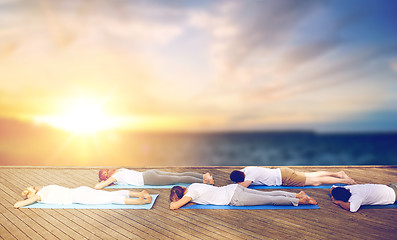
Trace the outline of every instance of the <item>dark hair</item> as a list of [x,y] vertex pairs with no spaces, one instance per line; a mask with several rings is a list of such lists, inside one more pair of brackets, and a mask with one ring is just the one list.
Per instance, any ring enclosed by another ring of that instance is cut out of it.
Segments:
[[184,195],[185,189],[183,187],[179,186],[175,186],[171,188],[170,193],[170,201],[173,202],[177,201],[183,197]]
[[238,183],[240,182],[244,182],[245,176],[244,172],[237,170],[235,170],[231,172],[230,177],[231,180]]
[[341,187],[336,187],[332,189],[331,194],[334,198],[335,200],[339,200],[345,202],[347,202],[351,196],[351,194],[349,190],[345,188]]

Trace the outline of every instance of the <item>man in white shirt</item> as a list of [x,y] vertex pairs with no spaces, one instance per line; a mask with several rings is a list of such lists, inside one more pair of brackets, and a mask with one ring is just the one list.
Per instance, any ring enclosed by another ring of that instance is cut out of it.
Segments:
[[337,205],[348,211],[353,212],[357,212],[359,208],[363,205],[385,205],[392,204],[396,203],[397,191],[397,182],[389,185],[377,184],[362,184],[349,186],[339,187],[332,187],[330,191],[331,197],[332,202]]
[[230,175],[230,179],[235,182],[238,183],[244,187],[247,187],[251,185],[284,186],[308,186],[306,185],[316,186],[324,184],[334,184],[338,183],[349,184],[357,184],[352,178],[348,177],[344,171],[334,172],[321,171],[313,172],[302,172],[293,170],[285,167],[273,169],[261,167],[250,166],[243,169],[239,171],[237,170],[233,171]]

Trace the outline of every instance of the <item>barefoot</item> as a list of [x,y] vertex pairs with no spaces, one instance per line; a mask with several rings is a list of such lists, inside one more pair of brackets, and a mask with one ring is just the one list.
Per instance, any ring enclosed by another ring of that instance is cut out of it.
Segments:
[[207,179],[211,177],[210,173],[207,173],[203,174],[203,179]]
[[340,174],[341,178],[345,179],[352,182],[355,182],[352,178],[347,175],[344,171],[341,171],[337,173]]
[[152,198],[150,194],[145,190],[144,190],[140,192],[142,197],[145,199],[151,198],[150,199]]
[[306,197],[307,195],[304,191],[300,191],[300,192],[296,194],[296,197],[299,199]]
[[308,197],[309,200],[309,204],[312,205],[317,205],[317,201],[310,197]]
[[214,182],[214,181],[212,177],[209,173],[207,173],[203,175],[203,183],[208,184],[212,184],[213,186]]
[[356,184],[358,183],[354,182],[356,181],[350,178],[347,180],[347,184],[351,185]]
[[306,196],[304,197],[299,199],[299,204],[302,205],[315,205],[317,204],[316,200],[313,199],[313,198]]
[[149,195],[148,197],[144,199],[145,203],[151,203],[152,201],[152,196]]
[[347,177],[348,177],[344,171],[340,171],[336,173],[339,178],[343,179],[347,179]]
[[143,190],[139,193],[139,197],[146,198],[151,195],[146,191],[148,190]]
[[141,205],[149,203],[146,201],[148,200],[142,197],[139,197],[138,199],[138,203],[136,204]]

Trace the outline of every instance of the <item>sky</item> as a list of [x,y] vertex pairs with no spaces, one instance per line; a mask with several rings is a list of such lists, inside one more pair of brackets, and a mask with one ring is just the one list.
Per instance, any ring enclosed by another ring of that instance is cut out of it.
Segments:
[[288,1],[284,0],[243,1],[239,0],[186,1],[62,0],[0,0],[0,119],[29,121],[69,130],[93,130],[113,128],[144,131],[216,131],[308,129],[323,132],[397,131],[397,1],[381,0]]

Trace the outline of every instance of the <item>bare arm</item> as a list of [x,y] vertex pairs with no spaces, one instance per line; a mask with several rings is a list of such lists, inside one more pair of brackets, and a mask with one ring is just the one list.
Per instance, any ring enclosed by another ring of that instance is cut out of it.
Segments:
[[192,198],[187,196],[183,196],[182,198],[175,202],[171,202],[170,204],[170,208],[171,210],[175,210],[178,209],[186,204],[192,200]]
[[111,177],[109,178],[105,181],[99,182],[101,183],[96,184],[94,188],[97,189],[102,189],[107,186],[108,186],[113,183],[117,181],[115,178]]
[[238,183],[240,185],[246,188],[251,185],[252,181],[250,180],[246,180],[246,181]]
[[29,205],[36,202],[41,200],[41,197],[39,195],[35,195],[27,199],[22,201],[18,201],[18,202],[14,204],[14,208],[19,208],[24,206]]
[[332,202],[337,205],[338,205],[342,208],[348,211],[350,211],[350,202],[345,202],[338,200],[334,200],[336,199],[332,198]]

